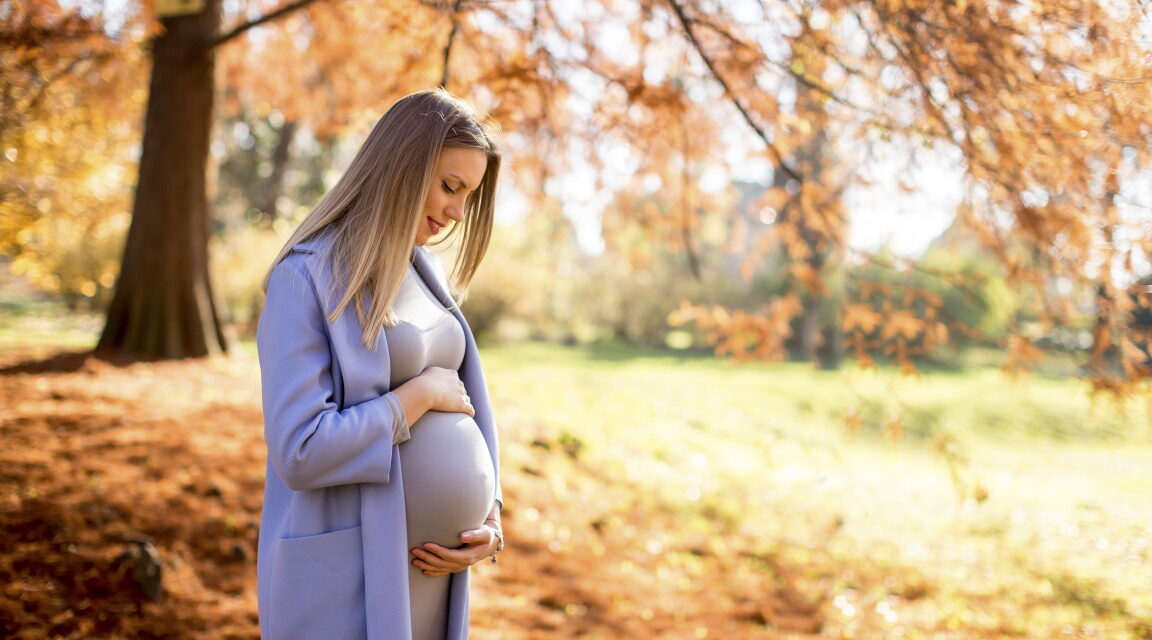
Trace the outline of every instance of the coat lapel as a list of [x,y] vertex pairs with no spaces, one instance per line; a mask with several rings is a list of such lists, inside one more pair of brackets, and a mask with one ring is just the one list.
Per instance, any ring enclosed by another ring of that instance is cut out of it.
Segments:
[[[329,326],[334,364],[334,375],[339,375],[337,404],[343,409],[386,394],[390,389],[390,367],[389,352],[383,332],[375,349],[370,350],[363,346],[361,327],[354,309],[349,307]],[[298,250],[311,251],[316,254],[308,262],[325,315],[330,315],[344,292],[343,282],[333,274],[328,249],[329,239],[322,236],[297,245]]]
[[419,247],[414,249],[413,264],[418,274],[444,307],[453,309],[457,306],[447,289],[446,284],[440,272],[432,262],[433,258],[427,248]]

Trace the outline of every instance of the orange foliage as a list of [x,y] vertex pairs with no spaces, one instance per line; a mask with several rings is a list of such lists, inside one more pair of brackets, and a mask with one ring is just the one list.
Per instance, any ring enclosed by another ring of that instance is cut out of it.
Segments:
[[[732,197],[705,187],[707,173],[752,161],[771,164],[770,188],[757,205],[771,211],[773,230],[742,263],[746,276],[766,254],[783,251],[792,274],[792,298],[755,313],[729,313],[731,339],[712,312],[699,311],[717,344],[735,352],[776,357],[783,332],[770,340],[762,331],[788,328],[779,318],[807,313],[829,292],[823,280],[843,261],[847,222],[842,200],[846,189],[871,182],[867,164],[873,144],[956,149],[964,162],[967,197],[958,215],[986,249],[1002,261],[1011,281],[1035,292],[1049,321],[1065,323],[1069,306],[1050,290],[1055,279],[1100,285],[1096,372],[1132,382],[1148,374],[1137,339],[1129,334],[1127,285],[1152,258],[1150,226],[1117,212],[1116,197],[1152,158],[1147,39],[1139,36],[1146,9],[1139,0],[1077,2],[1041,0],[1024,4],[1008,1],[757,3],[752,13],[694,0],[562,3],[370,1],[314,3],[231,37],[247,21],[285,6],[276,0],[227,2],[218,56],[226,111],[276,112],[325,138],[362,123],[403,93],[441,82],[479,104],[503,125],[516,180],[539,203],[556,196],[558,183],[573,173],[593,173],[610,206],[601,218],[608,250],[642,264],[646,245],[654,240],[686,253],[694,270],[706,222],[731,213]],[[950,332],[928,312],[939,303],[918,298],[882,311],[885,335],[872,337],[876,322],[857,312],[841,320],[859,357],[878,351],[909,356],[946,341]],[[37,29],[2,33],[9,42],[43,44],[46,34],[68,34],[74,46],[109,39],[98,22],[62,12],[48,0],[26,0],[6,15],[6,30],[17,16],[45,12]],[[123,33],[148,35],[146,2]],[[547,206],[545,215],[562,216],[562,207]],[[6,82],[20,65],[4,64]]]
[[1033,364],[1043,360],[1044,354],[1031,340],[1019,335],[1011,335],[1007,342],[1007,356],[1002,366],[1003,370],[1009,373],[1017,373],[1028,370]]
[[[672,3],[699,34],[698,52],[711,63],[710,70],[725,83],[727,100],[741,107],[751,129],[760,132],[765,153],[790,182],[786,190],[780,180],[758,204],[783,213],[773,242],[761,250],[783,249],[795,264],[791,271],[806,289],[834,263],[830,247],[842,246],[844,223],[838,196],[846,185],[869,183],[866,169],[858,179],[838,171],[832,154],[813,151],[816,143],[850,137],[863,142],[904,140],[909,144],[955,146],[965,159],[969,196],[961,216],[987,250],[1003,261],[1012,281],[1038,292],[1047,320],[1067,323],[1070,304],[1051,291],[1054,278],[1097,283],[1103,288],[1097,332],[1097,373],[1134,381],[1147,374],[1146,355],[1133,339],[1124,347],[1132,307],[1112,274],[1134,279],[1150,258],[1147,227],[1117,214],[1114,203],[1122,182],[1133,177],[1152,155],[1152,108],[1148,102],[1147,41],[1136,36],[1144,15],[1139,3],[990,2],[913,4],[876,1],[821,3],[820,7],[797,9],[769,3],[760,6],[781,47],[770,52],[754,44],[770,29],[694,3]],[[860,357],[877,348],[900,358],[947,341],[949,330],[929,313],[940,302],[923,298],[883,312],[886,345],[859,334],[848,338]],[[840,322],[848,332],[881,321],[851,305]],[[1012,369],[1037,360],[1013,340],[1006,367]],[[763,98],[770,86],[795,91],[794,105]]]
[[737,310],[730,310],[718,305],[707,307],[693,306],[687,302],[682,302],[680,308],[669,315],[668,323],[677,326],[693,322],[706,333],[707,339],[714,347],[717,353],[739,360],[758,360],[779,361],[788,356],[783,344],[791,332],[790,323],[802,309],[799,298],[791,295],[778,298],[755,314]]

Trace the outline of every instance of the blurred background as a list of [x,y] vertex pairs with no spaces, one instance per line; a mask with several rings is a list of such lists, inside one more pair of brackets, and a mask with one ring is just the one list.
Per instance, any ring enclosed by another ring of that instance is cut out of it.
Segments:
[[376,119],[401,95],[439,85],[472,102],[496,123],[505,160],[494,239],[463,307],[480,341],[502,435],[508,549],[498,566],[474,569],[473,633],[482,638],[1152,638],[1152,358],[1152,7],[1141,1],[559,0],[0,0],[0,392],[6,412],[0,419],[0,637],[256,638],[255,545],[265,464],[254,334],[262,302],[261,280],[287,236],[338,178]]

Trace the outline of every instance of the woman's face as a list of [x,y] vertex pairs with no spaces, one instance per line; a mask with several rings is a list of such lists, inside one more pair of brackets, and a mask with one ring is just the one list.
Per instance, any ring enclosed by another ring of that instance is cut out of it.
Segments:
[[437,162],[426,196],[426,202],[417,231],[416,246],[422,246],[452,223],[464,221],[466,199],[479,185],[486,171],[487,156],[484,151],[473,148],[448,147],[443,149]]

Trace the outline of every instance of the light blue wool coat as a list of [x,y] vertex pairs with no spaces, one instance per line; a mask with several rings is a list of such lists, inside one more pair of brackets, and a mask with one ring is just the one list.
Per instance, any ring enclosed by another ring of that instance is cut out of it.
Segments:
[[[388,351],[383,332],[376,350],[364,348],[358,315],[349,307],[333,324],[325,321],[344,289],[332,276],[328,255],[329,240],[321,236],[301,243],[273,270],[257,332],[268,461],[258,555],[258,600],[261,634],[266,640],[340,640],[344,639],[403,640],[411,637],[407,575],[411,557],[407,543],[404,494],[398,448],[391,444],[400,403],[383,396],[389,391],[390,371]],[[436,256],[418,246],[413,261],[418,273],[463,326],[467,345],[459,373],[475,408],[475,420],[487,444],[497,474],[496,497],[500,501],[497,433],[473,335],[450,295]],[[451,575],[447,639],[465,639],[468,631],[468,571]]]

